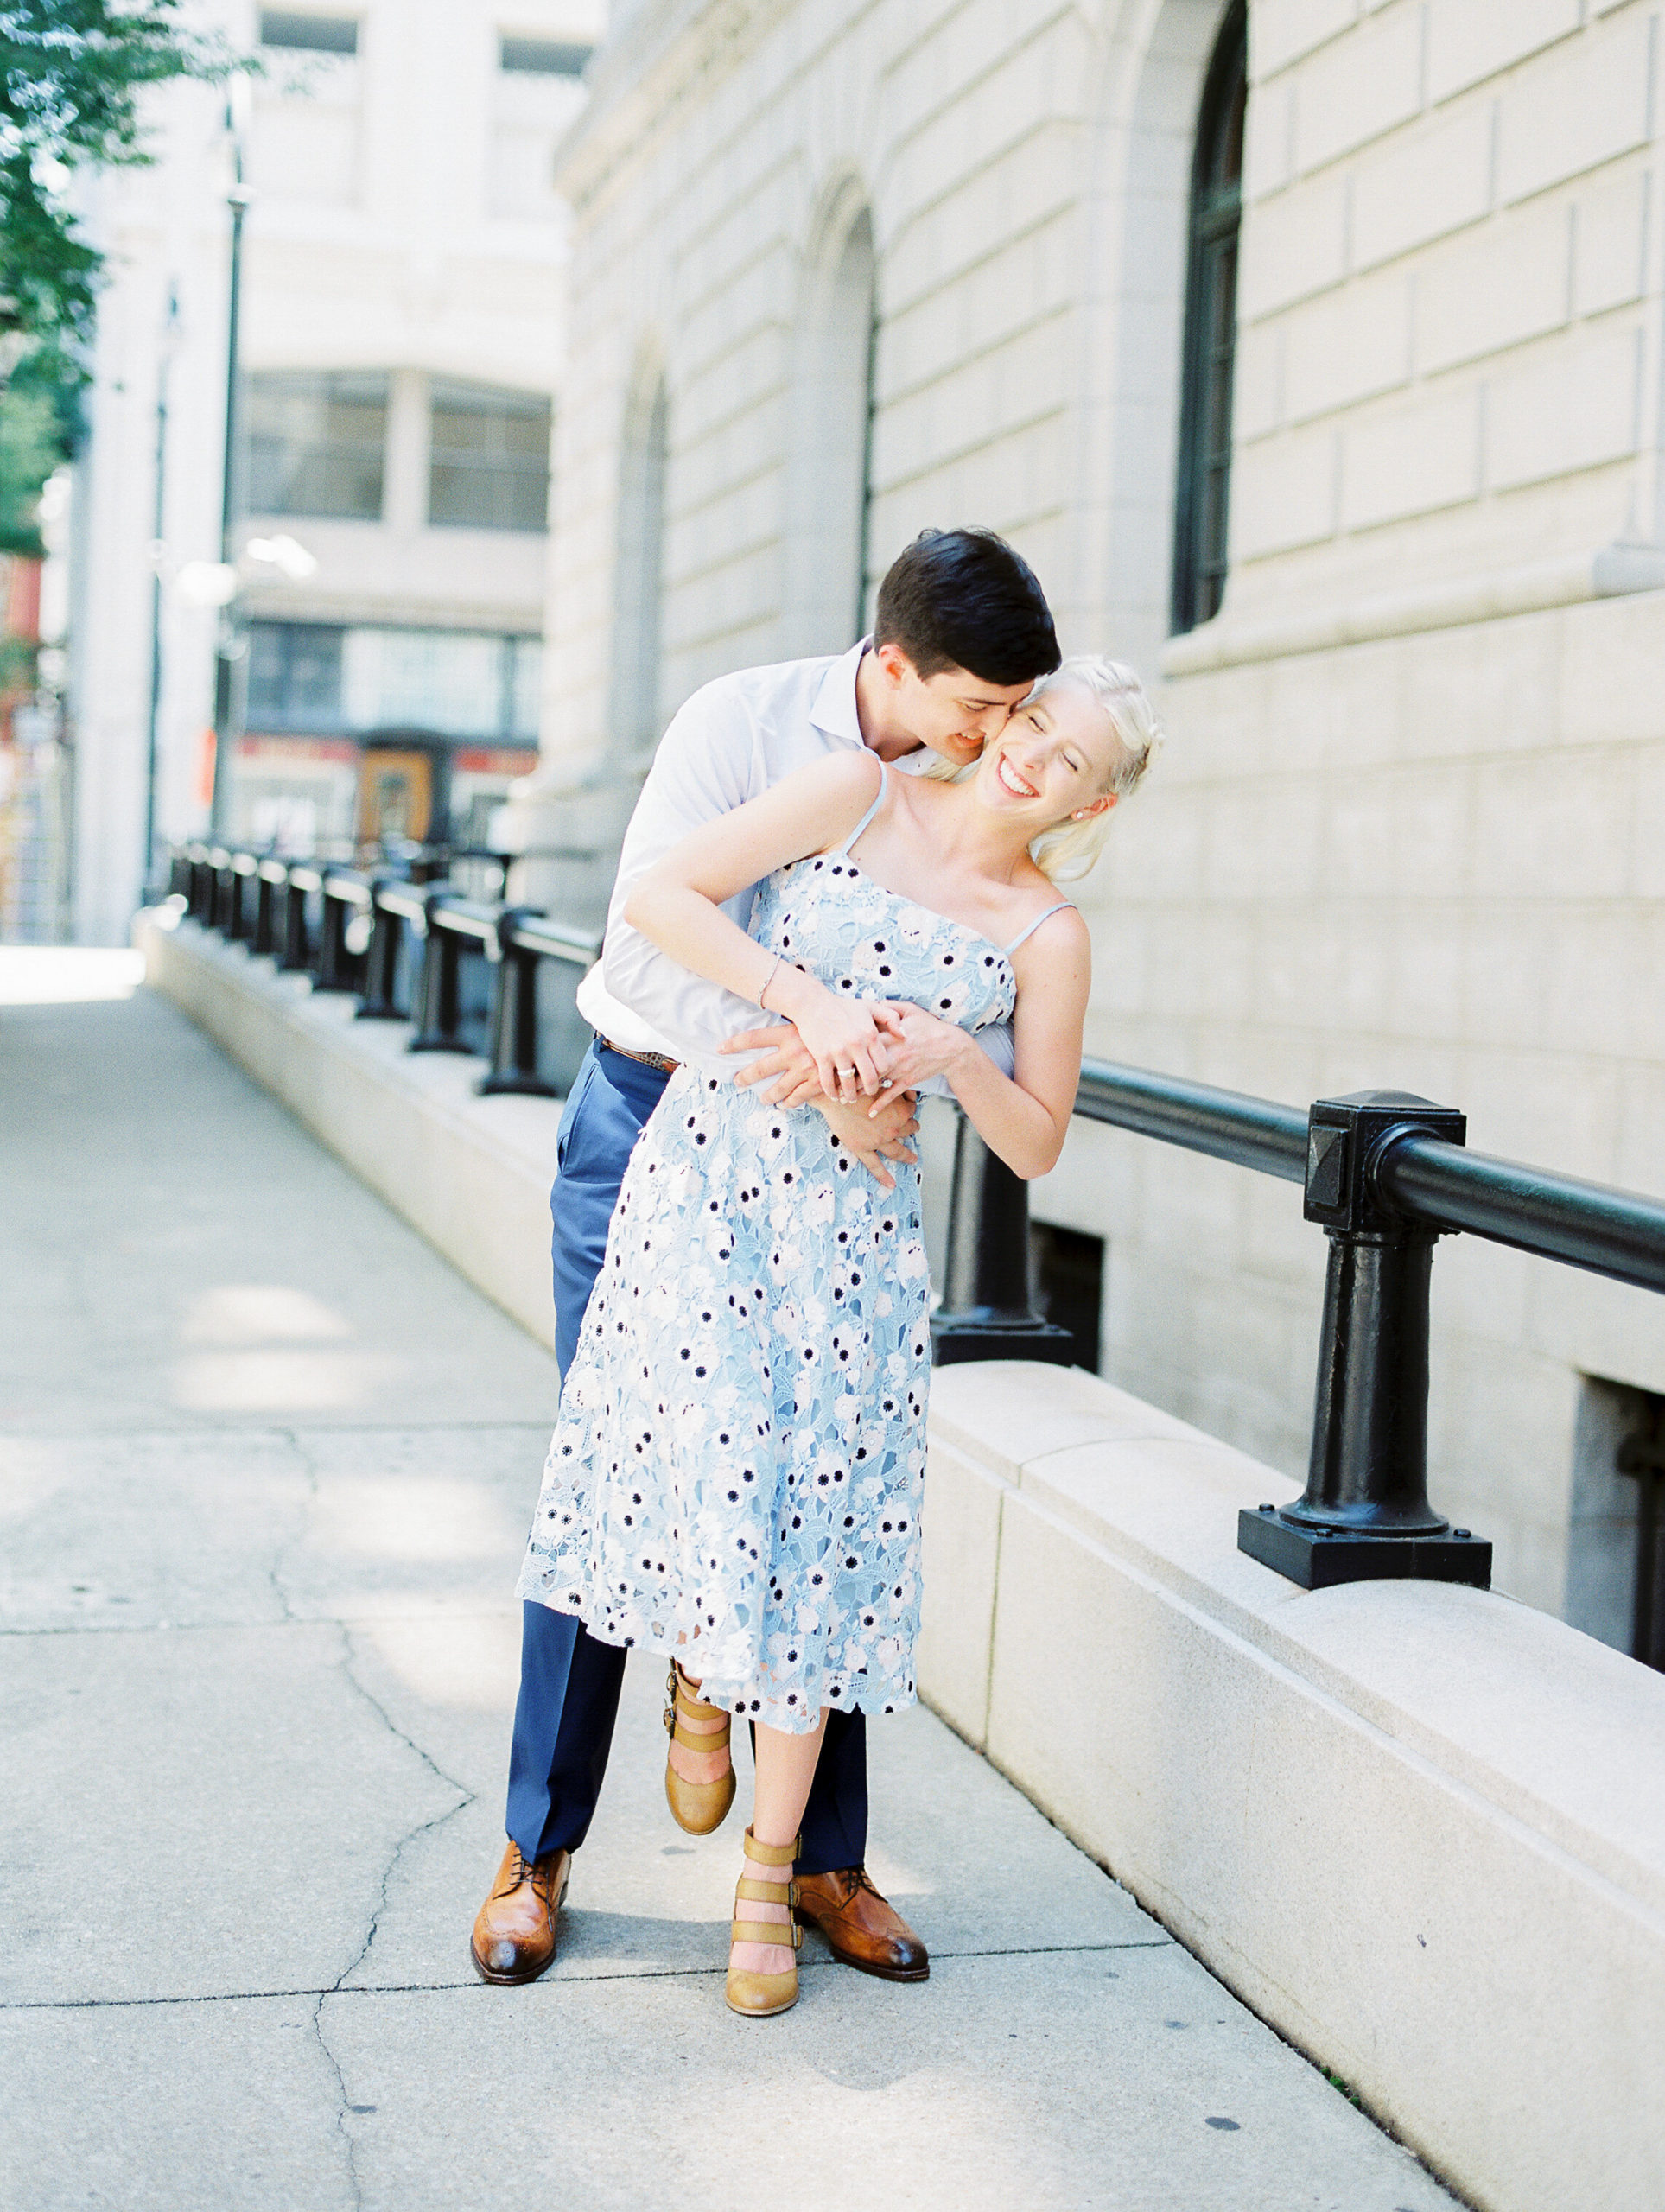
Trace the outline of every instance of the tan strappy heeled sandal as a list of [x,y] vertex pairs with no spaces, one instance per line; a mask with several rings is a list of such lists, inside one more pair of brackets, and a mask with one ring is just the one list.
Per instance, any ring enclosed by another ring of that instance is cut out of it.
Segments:
[[[803,1932],[792,1915],[798,1901],[798,1885],[791,1878],[777,1882],[757,1881],[743,1875],[737,1885],[734,1916],[731,1927],[731,1941],[801,1948]],[[725,1994],[729,2008],[746,2018],[767,2018],[785,2012],[797,2003],[800,1988],[796,1957],[791,1968],[784,1973],[765,1974],[728,1967]],[[746,1854],[753,1861],[775,1867],[791,1868],[801,1848],[801,1836],[786,1847],[759,1844],[748,1825],[745,1839]],[[740,1918],[743,1900],[786,1907],[788,1917],[783,1923]]]
[[[673,1743],[696,1754],[712,1754],[730,1749],[729,1715],[721,1708],[698,1700],[678,1663],[674,1662],[668,1680],[664,1726]],[[727,1773],[711,1782],[693,1783],[677,1773],[670,1763],[668,1747],[664,1790],[672,1817],[684,1832],[699,1836],[713,1833],[724,1821],[737,1792],[732,1759]],[[722,1726],[702,1733],[692,1732],[681,1725],[682,1720],[707,1721],[720,1719]]]

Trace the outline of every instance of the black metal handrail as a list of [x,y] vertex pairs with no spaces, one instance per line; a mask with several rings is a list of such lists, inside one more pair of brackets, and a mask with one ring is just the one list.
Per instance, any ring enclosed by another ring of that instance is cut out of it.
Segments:
[[[1466,1233],[1650,1290],[1665,1291],[1665,1201],[1467,1151],[1464,1116],[1409,1094],[1368,1091],[1298,1108],[1184,1078],[1089,1058],[1076,1100],[1076,1115],[1302,1185],[1304,1217],[1325,1230],[1329,1249],[1308,1484],[1300,1501],[1240,1516],[1240,1548],[1307,1587],[1403,1574],[1489,1585],[1492,1548],[1433,1510],[1426,1489],[1429,1277],[1433,1243],[1441,1234]],[[467,954],[483,957],[492,973],[483,1092],[558,1093],[539,1065],[539,967],[545,960],[582,969],[600,955],[601,936],[515,905],[482,903],[428,875],[420,850],[374,877],[327,861],[291,861],[198,843],[175,851],[169,880],[173,900],[200,922],[310,975],[316,988],[358,991],[359,1016],[411,1022],[408,1050],[472,1053],[460,965]],[[1029,1287],[1027,1191],[959,1118],[942,1304],[931,1324],[937,1362],[1008,1357],[1067,1363],[1074,1339],[1036,1314]]]
[[[1432,1135],[1410,1133],[1387,1147],[1371,1166],[1376,1191],[1400,1214],[1442,1233],[1465,1232],[1643,1288],[1665,1292],[1665,1201],[1479,1153]],[[1305,1185],[1309,1160],[1310,1115],[1301,1109],[1196,1082],[1089,1058],[1084,1059],[1075,1114]]]
[[1556,1262],[1654,1291],[1665,1291],[1665,1201],[1461,1148],[1415,1135],[1392,1147],[1376,1170],[1376,1179],[1386,1198],[1401,1211],[1446,1231],[1465,1231]]
[[1307,1151],[1307,1117],[1298,1109],[1236,1092],[1091,1058],[1084,1059],[1074,1111],[1082,1117],[1111,1124],[1292,1181],[1304,1181]]

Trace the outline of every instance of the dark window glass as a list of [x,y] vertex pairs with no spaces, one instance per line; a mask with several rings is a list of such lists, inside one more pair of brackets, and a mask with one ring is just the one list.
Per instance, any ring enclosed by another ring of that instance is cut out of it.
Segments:
[[250,626],[246,721],[251,730],[327,734],[342,729],[342,629],[333,626],[255,622]]
[[1103,1238],[1037,1221],[1030,1225],[1030,1260],[1035,1306],[1044,1319],[1070,1332],[1072,1338],[1071,1363],[1097,1373],[1100,1364],[1105,1248]]
[[1246,10],[1239,0],[1227,14],[1208,72],[1199,116],[1192,182],[1172,608],[1172,629],[1180,632],[1211,618],[1220,607],[1226,577],[1236,283],[1246,94]]
[[381,375],[264,373],[249,378],[245,401],[249,467],[248,511],[256,514],[348,518],[379,520],[382,513],[387,383]]
[[434,524],[543,531],[547,524],[550,408],[549,400],[458,384],[435,385],[433,395],[429,519]]
[[260,42],[268,47],[351,55],[357,54],[359,24],[355,16],[317,16],[297,11],[262,9],[260,15]]
[[500,39],[500,67],[505,72],[550,74],[576,78],[582,73],[594,48],[587,44],[555,41],[534,38],[505,36]]

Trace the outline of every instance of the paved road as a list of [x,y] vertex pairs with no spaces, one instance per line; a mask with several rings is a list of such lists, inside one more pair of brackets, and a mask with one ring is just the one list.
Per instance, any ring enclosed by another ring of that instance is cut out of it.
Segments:
[[937,1967],[924,1988],[877,1984],[807,1950],[804,2001],[780,2022],[741,2023],[722,2007],[720,1979],[740,1824],[696,1845],[672,1827],[661,1799],[660,1683],[651,1667],[631,1670],[605,1806],[577,1866],[556,1969],[529,1992],[488,1990],[470,1972],[466,1935],[496,1856],[518,1622],[510,1592],[556,1392],[553,1363],[166,1005],[132,989],[122,956],[0,954],[1,1363],[0,2209],[10,2212],[561,2207],[581,2212],[713,2212],[767,2204],[781,2212],[1432,2212],[1452,2201],[973,1753],[923,1711],[874,1729],[875,1874],[929,1937]]

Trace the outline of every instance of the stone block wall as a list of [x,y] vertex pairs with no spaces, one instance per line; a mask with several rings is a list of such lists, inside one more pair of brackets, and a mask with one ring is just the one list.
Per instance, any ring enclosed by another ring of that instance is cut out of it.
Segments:
[[[552,779],[605,770],[620,439],[643,378],[664,372],[670,400],[660,715],[718,671],[803,648],[787,601],[800,346],[829,211],[855,195],[871,209],[877,275],[868,577],[923,524],[979,521],[1004,531],[1037,565],[1070,650],[1109,646],[1158,678],[1172,742],[1083,896],[1097,948],[1090,1050],[1296,1102],[1366,1085],[1399,1085],[1467,1109],[1475,1147],[1655,1190],[1665,1084],[1659,1009],[1665,779],[1665,568],[1658,474],[1662,272],[1656,12],[1646,0],[1253,0],[1229,582],[1221,615],[1180,640],[1166,638],[1190,171],[1198,103],[1224,0],[662,0],[632,10],[594,70],[591,111],[562,158],[574,212],[571,355],[561,412],[544,750]],[[1106,1238],[1105,1372],[1297,1475],[1310,1421],[1323,1246],[1291,1188],[1083,1125],[1034,1200],[1039,1215]],[[1457,1239],[1436,1255],[1433,1483],[1439,1502],[1496,1539],[1501,1586],[1551,1611],[1566,1605],[1581,1377],[1665,1390],[1665,1323],[1654,1300]]]
[[1250,11],[1250,91],[1230,611],[1236,619],[1300,594],[1331,601],[1439,576],[1455,578],[1587,544],[1656,540],[1657,245],[1648,226],[1655,182],[1657,17],[1643,4],[1587,9],[1573,0],[1493,8],[1463,0],[1312,7],[1303,0],[1258,0]]

